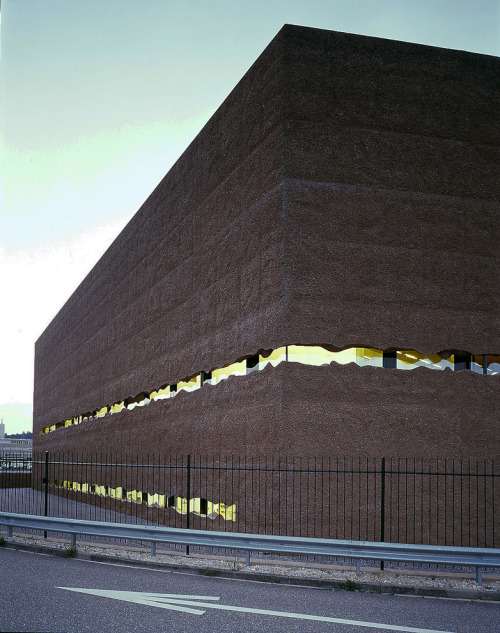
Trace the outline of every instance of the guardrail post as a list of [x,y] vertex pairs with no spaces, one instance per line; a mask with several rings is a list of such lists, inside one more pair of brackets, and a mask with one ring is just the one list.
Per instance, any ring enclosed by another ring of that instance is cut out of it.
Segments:
[[249,550],[247,551],[246,552],[246,566],[249,567],[250,565],[250,556],[251,552]]
[[[186,524],[186,528],[189,529],[190,527],[190,495],[191,497],[190,483],[191,457],[189,453],[187,456],[187,468],[186,472],[187,484],[187,488],[186,492],[187,496],[187,505]],[[186,545],[186,555],[189,555],[189,545]]]
[[[380,534],[381,542],[385,542],[385,488],[386,470],[385,457],[382,457],[381,470],[381,513]],[[380,569],[384,571],[384,562],[382,559],[380,562]]]
[[76,534],[72,533],[74,534],[71,534],[71,546],[75,546],[76,548]]
[[[44,516],[47,517],[48,515],[48,500],[49,502],[48,493],[48,485],[49,481],[48,477],[49,467],[49,454],[47,450],[45,455],[44,490]],[[44,531],[44,539],[48,538],[47,537],[47,531]]]
[[156,554],[156,548],[157,544],[155,541],[151,541],[151,546],[150,552],[151,556],[155,556]]
[[476,583],[482,585],[482,567],[476,567]]

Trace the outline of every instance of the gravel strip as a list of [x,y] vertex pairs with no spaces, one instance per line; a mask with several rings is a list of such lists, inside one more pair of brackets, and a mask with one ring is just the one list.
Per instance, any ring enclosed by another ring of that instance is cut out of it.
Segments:
[[[382,571],[372,568],[361,568],[361,572],[358,576],[352,568],[323,564],[306,564],[302,561],[288,561],[280,564],[259,560],[257,552],[252,558],[252,565],[247,568],[241,557],[219,557],[199,554],[187,556],[180,552],[166,553],[159,548],[155,557],[142,548],[103,545],[80,542],[77,547],[78,553],[94,557],[105,557],[140,563],[200,569],[210,576],[210,570],[225,572],[241,572],[272,577],[275,583],[281,578],[350,582],[360,585],[379,585],[382,591],[386,587],[408,587],[439,590],[466,590],[483,594],[500,592],[500,574],[483,573],[483,585],[478,585],[475,580],[475,574],[467,573],[434,572],[409,570],[387,570]],[[68,541],[63,541],[52,538],[44,539],[33,537],[12,536],[6,539],[7,544],[65,550],[69,547]]]

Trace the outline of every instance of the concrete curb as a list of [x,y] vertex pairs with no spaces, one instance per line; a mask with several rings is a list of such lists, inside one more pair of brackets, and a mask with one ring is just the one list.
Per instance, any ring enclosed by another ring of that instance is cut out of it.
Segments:
[[[338,579],[319,579],[290,576],[275,575],[267,573],[238,570],[224,570],[207,567],[200,567],[136,560],[126,558],[83,552],[78,552],[75,558],[96,562],[117,563],[133,567],[144,567],[176,571],[198,575],[213,576],[225,578],[234,578],[251,581],[304,586],[334,590],[342,590],[419,596],[424,597],[460,599],[465,600],[483,600],[500,602],[500,591],[494,591],[436,587],[430,587],[356,581],[355,586],[351,585],[346,586],[346,582]],[[53,555],[65,558],[65,550],[37,545],[6,542],[5,549],[21,550]]]

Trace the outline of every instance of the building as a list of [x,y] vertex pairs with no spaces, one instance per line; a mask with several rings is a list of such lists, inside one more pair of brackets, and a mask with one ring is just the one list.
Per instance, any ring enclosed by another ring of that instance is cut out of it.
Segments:
[[499,276],[498,145],[499,63],[495,57],[302,27],[284,26],[70,298],[36,343],[34,409],[35,450],[95,452],[323,456],[340,455],[492,458],[498,454],[498,411],[500,407]]
[[5,467],[11,457],[26,458],[31,458],[32,454],[32,449],[33,443],[32,439],[5,437],[5,425],[2,418],[0,421],[0,467]]

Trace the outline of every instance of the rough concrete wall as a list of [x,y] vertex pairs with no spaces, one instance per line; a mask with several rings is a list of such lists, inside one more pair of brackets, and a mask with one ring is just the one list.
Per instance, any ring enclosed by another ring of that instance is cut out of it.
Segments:
[[413,349],[426,353],[458,348],[477,353],[498,353],[498,222],[493,189],[494,104],[490,92],[496,60],[482,56],[286,26],[142,207],[39,340],[36,347],[35,450],[321,456],[343,455],[492,456],[497,436],[493,411],[498,410],[498,379],[471,374],[423,370],[397,371],[351,366],[312,367],[288,364],[129,411],[38,437],[39,428],[183,378],[286,343]]
[[39,437],[37,450],[142,454],[176,454],[305,457],[350,457],[485,458],[494,459],[498,453],[498,427],[497,412],[500,407],[500,376],[487,377],[470,372],[432,371],[422,368],[408,371],[334,364],[327,367],[304,366],[297,363],[283,363],[277,367],[224,381],[214,387],[208,385],[191,393],[179,393],[175,398],[151,403],[145,406]]
[[479,354],[500,350],[498,244],[500,232],[498,208],[499,66],[497,58],[461,52],[319,30],[290,27],[286,28],[285,175],[286,179],[284,203],[286,231],[287,342],[328,343],[338,346],[361,345],[383,348],[415,349],[425,354],[448,349],[460,349]]
[[213,387],[209,385],[191,393],[180,392],[175,398],[151,403],[147,406],[115,414],[102,420],[95,420],[38,437],[37,450],[62,451],[88,453],[159,454],[236,455],[269,455],[278,451],[281,436],[282,402],[281,374],[275,369],[266,368],[263,372],[256,372],[244,377],[230,378]]
[[282,191],[282,96],[281,41],[279,37],[253,66],[62,309],[36,344],[34,436],[44,426],[158,386],[234,361],[240,355],[255,353],[260,346],[275,347],[281,343],[282,305]]
[[456,373],[449,371],[430,371],[424,368],[406,371],[332,364],[328,367],[308,367],[293,363],[279,365],[283,383],[283,425],[279,444],[282,454],[313,456],[338,457],[342,456],[444,458],[498,458],[498,412],[500,405],[500,376],[487,377],[467,371]]

